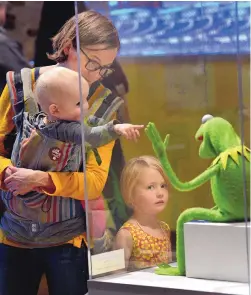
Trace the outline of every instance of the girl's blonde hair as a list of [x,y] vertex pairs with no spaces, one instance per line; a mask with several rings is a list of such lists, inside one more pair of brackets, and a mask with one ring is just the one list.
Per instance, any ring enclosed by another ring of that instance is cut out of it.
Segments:
[[152,156],[142,156],[134,158],[133,158],[128,161],[123,170],[121,175],[120,182],[121,192],[125,202],[128,206],[132,206],[132,197],[133,191],[138,181],[138,179],[141,173],[142,169],[146,167],[156,169],[161,175],[164,179],[167,184],[168,180],[168,179],[159,160],[156,158]]

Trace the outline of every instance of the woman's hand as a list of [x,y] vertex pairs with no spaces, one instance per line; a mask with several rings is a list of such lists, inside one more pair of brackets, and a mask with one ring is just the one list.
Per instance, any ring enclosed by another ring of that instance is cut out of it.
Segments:
[[4,179],[4,183],[7,189],[11,191],[12,192],[14,196],[21,195],[23,195],[31,191],[37,190],[37,191],[44,187],[45,188],[50,188],[55,190],[55,188],[49,175],[47,172],[37,171],[31,170],[33,169],[18,168],[11,166],[9,166],[6,170],[5,175],[7,174],[8,175],[11,171],[11,175],[10,175]]
[[3,190],[7,190],[7,188],[4,183],[4,180],[10,176],[10,175],[14,173],[12,168],[16,168],[13,166],[8,166],[3,172],[2,176],[2,180],[1,180],[3,188],[5,189]]
[[12,168],[16,168],[13,166],[8,166],[4,171],[3,176],[3,180],[4,180],[8,177],[13,173],[14,173]]

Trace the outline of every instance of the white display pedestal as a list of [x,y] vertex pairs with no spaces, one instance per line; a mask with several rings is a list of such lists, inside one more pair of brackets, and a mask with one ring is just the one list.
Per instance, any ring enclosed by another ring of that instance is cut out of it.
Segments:
[[89,288],[88,295],[134,295],[138,294],[143,295],[217,295],[249,295],[249,289],[248,284],[222,281],[214,281],[198,279],[194,279],[185,277],[178,277],[162,276],[154,274],[154,269],[148,269],[129,273],[112,275],[96,279],[91,280],[87,283]]
[[185,248],[186,258],[186,276],[192,278],[197,278],[226,281],[235,282],[248,283],[248,258],[247,251],[250,251],[250,223],[219,223],[197,222],[189,222],[184,225]]

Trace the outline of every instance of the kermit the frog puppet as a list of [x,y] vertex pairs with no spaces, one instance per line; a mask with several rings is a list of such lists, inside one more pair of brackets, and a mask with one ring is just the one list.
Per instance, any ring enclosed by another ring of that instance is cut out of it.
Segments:
[[243,145],[239,137],[230,123],[222,118],[209,115],[205,115],[202,119],[202,123],[195,136],[195,139],[200,142],[199,155],[202,158],[209,158],[214,159],[209,167],[197,177],[188,182],[181,182],[176,175],[173,170],[166,154],[169,138],[168,134],[163,142],[158,131],[153,123],[148,124],[145,131],[151,142],[156,155],[159,159],[170,182],[178,191],[191,191],[202,185],[210,180],[212,194],[215,205],[213,209],[199,208],[191,208],[184,211],[179,217],[177,223],[177,263],[178,267],[172,267],[166,264],[159,265],[156,271],[157,274],[166,275],[186,275],[184,241],[184,223],[195,220],[203,220],[211,222],[227,222],[242,221],[250,219],[250,149]]

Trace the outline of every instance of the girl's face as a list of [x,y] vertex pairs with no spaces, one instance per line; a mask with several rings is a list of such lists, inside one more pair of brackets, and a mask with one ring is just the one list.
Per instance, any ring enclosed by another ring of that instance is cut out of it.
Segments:
[[133,194],[132,203],[133,208],[135,213],[140,213],[152,215],[155,215],[163,211],[167,203],[168,199],[168,193],[167,184],[162,176],[157,169],[146,167],[141,170],[140,176],[136,185],[132,193]]
[[[105,74],[109,73],[112,64],[118,52],[117,48],[108,49],[104,49],[104,45],[97,45],[93,46],[90,46],[86,48],[81,48],[80,56],[81,64],[81,74],[90,85],[95,82],[104,78]],[[68,61],[71,69],[77,71],[78,71],[77,62],[77,53],[75,49],[70,48],[68,56]]]

